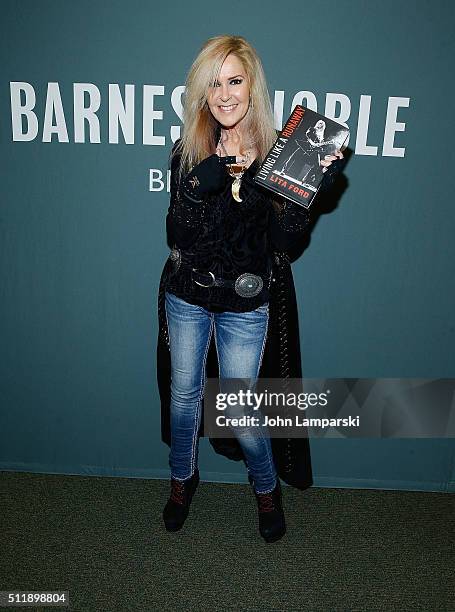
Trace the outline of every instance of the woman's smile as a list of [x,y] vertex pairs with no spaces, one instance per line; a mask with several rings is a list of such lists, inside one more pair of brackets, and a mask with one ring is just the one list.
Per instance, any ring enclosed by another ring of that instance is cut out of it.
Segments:
[[230,105],[220,105],[219,107],[222,112],[230,112],[236,108],[237,108],[238,105],[236,104],[232,104]]

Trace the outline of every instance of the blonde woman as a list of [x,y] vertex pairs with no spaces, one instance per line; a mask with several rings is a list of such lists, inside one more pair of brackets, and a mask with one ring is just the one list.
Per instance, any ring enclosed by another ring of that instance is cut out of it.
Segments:
[[[191,501],[199,482],[198,452],[202,413],[202,401],[209,351],[215,343],[219,378],[257,380],[271,333],[270,314],[276,310],[273,296],[278,261],[284,266],[290,296],[293,285],[286,251],[306,233],[310,222],[306,210],[285,200],[274,202],[271,195],[253,182],[254,173],[276,139],[271,106],[262,64],[254,48],[243,37],[224,35],[208,39],[191,67],[186,81],[183,135],[173,148],[171,160],[171,197],[166,222],[168,244],[172,249],[161,278],[159,303],[160,329],[158,348],[158,375],[163,413],[163,439],[170,445],[171,493],[163,512],[164,525],[168,531],[179,531],[187,518]],[[278,541],[286,531],[278,472],[289,474],[284,467],[277,470],[276,460],[281,460],[268,437],[245,428],[236,428],[238,453],[230,458],[244,459],[258,505],[259,532],[266,542]],[[341,153],[320,162],[328,167]],[[298,329],[295,320],[295,329],[287,331],[295,336]]]

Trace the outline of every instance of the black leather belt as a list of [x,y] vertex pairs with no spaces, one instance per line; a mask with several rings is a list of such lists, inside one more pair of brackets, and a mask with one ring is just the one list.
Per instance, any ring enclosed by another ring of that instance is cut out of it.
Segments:
[[264,284],[263,279],[258,275],[250,273],[243,273],[234,280],[217,277],[211,272],[206,272],[200,271],[182,262],[179,249],[172,249],[169,257],[176,269],[183,267],[190,270],[192,279],[197,285],[207,288],[218,287],[232,288],[240,297],[255,297],[262,291]]
[[254,297],[262,291],[263,287],[263,280],[260,276],[250,273],[244,273],[234,280],[225,279],[215,276],[212,272],[204,273],[192,268],[191,272],[193,281],[200,286],[209,288],[210,287],[220,287],[233,288],[236,293],[242,297]]

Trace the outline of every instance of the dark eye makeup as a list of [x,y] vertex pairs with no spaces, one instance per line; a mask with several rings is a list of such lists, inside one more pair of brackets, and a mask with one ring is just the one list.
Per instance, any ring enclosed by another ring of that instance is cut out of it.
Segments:
[[[243,79],[239,78],[234,78],[229,81],[230,84],[240,85],[243,81]],[[217,87],[221,86],[221,85],[218,80],[213,83],[213,87]]]

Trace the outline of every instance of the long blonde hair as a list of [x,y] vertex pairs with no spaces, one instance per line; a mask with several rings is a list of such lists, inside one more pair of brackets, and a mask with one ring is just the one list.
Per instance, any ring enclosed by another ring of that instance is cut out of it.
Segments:
[[243,65],[249,85],[250,93],[250,107],[244,119],[246,131],[257,149],[259,161],[262,162],[276,139],[272,108],[262,64],[256,50],[242,36],[220,35],[209,39],[205,42],[190,69],[186,78],[183,117],[184,123],[182,137],[174,151],[181,156],[180,171],[187,172],[204,159],[215,152],[217,122],[211,113],[207,101],[209,89],[218,77],[223,63],[229,54],[234,54]]

